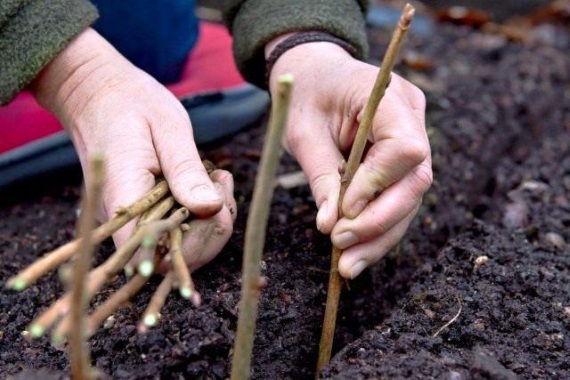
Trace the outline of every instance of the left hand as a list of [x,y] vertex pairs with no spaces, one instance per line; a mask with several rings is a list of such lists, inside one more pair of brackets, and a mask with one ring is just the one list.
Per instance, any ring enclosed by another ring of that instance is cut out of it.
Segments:
[[[432,176],[430,147],[425,127],[425,97],[419,89],[395,73],[375,116],[369,137],[370,147],[346,192],[342,205],[344,217],[338,220],[337,204],[340,187],[339,167],[349,152],[362,114],[378,73],[378,68],[354,59],[339,46],[325,41],[300,45],[285,52],[274,65],[270,79],[270,89],[274,93],[278,77],[288,72],[294,76],[293,93],[284,144],[287,151],[296,157],[308,178],[318,208],[317,227],[322,233],[331,233],[332,244],[344,250],[339,263],[339,272],[345,278],[352,279],[381,258],[401,239],[418,210],[424,193],[431,186]],[[266,46],[266,57],[277,43],[286,36],[281,36]]]
[[[203,165],[193,138],[191,122],[186,111],[175,97],[152,77],[129,62],[94,30],[88,28],[78,36],[46,66],[32,86],[39,102],[57,116],[70,134],[81,162],[84,168],[95,151],[105,156],[106,168],[102,186],[103,190],[99,220],[105,221],[113,217],[118,209],[136,201],[154,186],[157,177],[164,176],[176,201],[190,211],[195,218],[191,223],[196,227],[185,235],[184,248],[187,263],[191,270],[197,269],[215,257],[230,237],[235,219],[235,201],[233,197],[233,181],[230,172],[217,170],[209,175]],[[132,234],[136,224],[135,219],[112,235],[117,247],[123,246]],[[85,181],[90,182],[90,172],[85,170]]]

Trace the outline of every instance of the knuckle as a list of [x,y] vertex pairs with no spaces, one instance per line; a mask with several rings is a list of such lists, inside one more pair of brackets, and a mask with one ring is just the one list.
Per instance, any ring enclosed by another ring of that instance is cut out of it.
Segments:
[[397,79],[396,83],[400,90],[401,97],[407,98],[411,105],[414,110],[425,110],[426,100],[425,93],[418,87],[404,78],[397,76],[398,81]]
[[385,223],[385,221],[378,217],[373,220],[373,225],[374,229],[373,232],[378,236],[384,235],[388,230],[388,228]]
[[392,77],[397,79],[397,83],[401,88],[403,90],[414,95],[421,94],[419,93],[423,94],[422,90],[417,86],[413,83],[399,75],[392,73]]
[[316,175],[310,179],[310,186],[313,190],[313,192],[316,192],[319,188],[325,186],[325,188],[330,176],[328,173],[321,173]]
[[401,150],[402,159],[414,165],[418,165],[422,162],[428,157],[429,153],[429,147],[423,140],[415,139],[408,139],[402,147]]
[[337,172],[331,173],[323,170],[316,174],[312,173],[309,179],[309,185],[314,198],[316,203],[320,205],[326,199],[328,194],[330,194],[331,190],[338,187],[340,183],[340,176]]

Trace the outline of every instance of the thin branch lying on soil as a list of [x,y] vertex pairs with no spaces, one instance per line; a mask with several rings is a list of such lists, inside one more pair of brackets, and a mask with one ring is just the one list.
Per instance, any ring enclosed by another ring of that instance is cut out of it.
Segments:
[[[371,94],[366,105],[350,154],[348,161],[342,173],[340,193],[338,203],[338,209],[339,219],[343,217],[342,206],[344,195],[361,161],[364,150],[370,131],[373,119],[391,78],[391,73],[397,56],[409,28],[416,9],[408,3],[403,9],[402,14],[384,57]],[[338,271],[338,265],[342,251],[333,246],[331,261],[331,267],[327,295],[327,300],[319,351],[317,367],[317,375],[325,365],[329,363],[331,355],[342,283],[342,278]]]
[[235,380],[249,378],[254,335],[260,291],[264,282],[260,275],[260,268],[271,201],[274,190],[274,179],[282,150],[280,144],[287,120],[293,79],[291,75],[284,75],[279,78],[277,94],[273,102],[273,107],[255,184],[249,215],[247,220],[242,273],[241,306],[239,313],[238,324],[233,356],[231,378]]
[[96,213],[99,206],[102,190],[104,161],[102,156],[98,155],[92,157],[90,162],[91,180],[89,187],[83,194],[82,211],[79,223],[78,233],[80,243],[77,256],[75,260],[73,275],[73,281],[71,285],[71,299],[73,307],[70,313],[70,318],[73,326],[70,333],[70,342],[69,353],[73,378],[80,379],[88,379],[92,377],[90,353],[84,338],[85,334],[85,313],[87,308],[88,298],[85,287],[85,279],[91,267],[95,244],[92,238],[92,232],[96,225]]

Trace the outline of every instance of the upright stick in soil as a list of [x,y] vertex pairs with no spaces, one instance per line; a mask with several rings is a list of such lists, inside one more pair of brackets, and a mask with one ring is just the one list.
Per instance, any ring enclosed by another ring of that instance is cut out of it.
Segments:
[[264,145],[258,174],[256,180],[252,201],[247,222],[244,252],[241,297],[241,307],[239,313],[237,332],[234,348],[231,379],[236,380],[249,379],[251,360],[259,297],[262,286],[262,280],[260,276],[260,268],[268,218],[274,185],[274,180],[281,153],[281,140],[286,124],[293,78],[289,74],[279,77],[279,86],[276,97],[273,101],[273,109]]
[[[344,195],[360,163],[375,113],[389,83],[396,57],[402,44],[415,12],[414,6],[406,4],[383,60],[371,94],[369,98],[354,141],[347,164],[342,174],[340,194],[338,204],[338,213],[339,219],[343,217],[342,206]],[[334,246],[332,252],[330,275],[327,294],[327,300],[319,351],[317,367],[317,376],[325,365],[329,363],[331,354],[342,282],[342,278],[338,272],[338,264],[342,251]]]
[[103,172],[103,157],[98,154],[91,159],[90,167],[91,173],[91,183],[83,195],[83,207],[78,228],[81,238],[74,265],[73,280],[71,287],[71,306],[70,315],[72,323],[69,352],[73,379],[85,379],[92,378],[92,373],[89,350],[85,341],[86,329],[85,314],[89,300],[86,290],[85,280],[90,269],[95,243],[92,235],[96,224],[96,215],[101,195]]

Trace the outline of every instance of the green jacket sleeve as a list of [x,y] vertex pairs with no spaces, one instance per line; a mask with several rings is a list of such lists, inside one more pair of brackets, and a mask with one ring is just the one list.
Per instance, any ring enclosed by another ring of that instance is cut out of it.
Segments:
[[280,34],[304,30],[325,31],[352,44],[359,52],[361,60],[366,57],[368,49],[365,31],[365,14],[368,8],[369,0],[228,0],[224,10],[224,20],[234,38],[233,46],[236,63],[238,68],[246,80],[260,87],[264,87],[264,79],[265,65],[264,48],[267,43]]
[[43,67],[62,50],[75,37],[96,20],[98,16],[97,11],[93,5],[86,0],[0,0],[0,105],[8,103],[16,93],[21,90],[36,77]]

